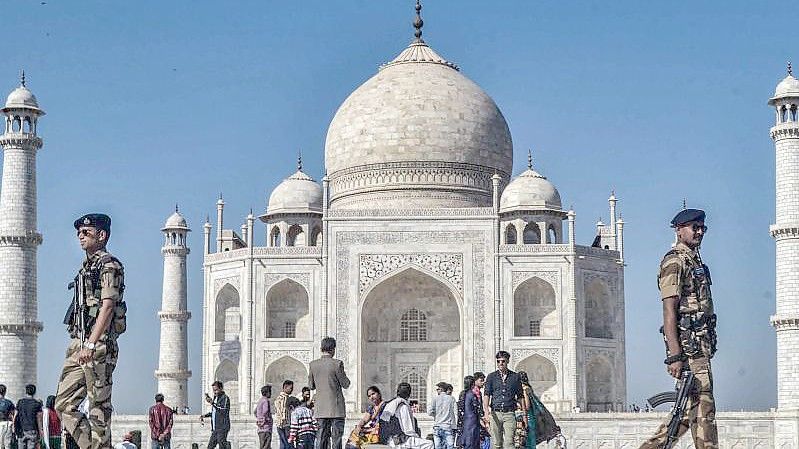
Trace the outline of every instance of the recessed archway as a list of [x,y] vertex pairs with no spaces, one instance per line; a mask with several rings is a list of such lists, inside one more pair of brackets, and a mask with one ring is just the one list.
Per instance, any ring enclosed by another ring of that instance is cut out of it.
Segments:
[[432,385],[441,381],[459,385],[462,381],[463,352],[461,338],[461,315],[457,294],[441,280],[416,268],[406,268],[385,279],[369,291],[363,303],[361,314],[361,381],[360,390],[364,391],[370,385],[377,385],[383,392],[394,392],[398,382],[413,380],[417,391],[412,391],[412,397],[418,400],[422,411],[426,409],[429,398],[433,396]]
[[265,306],[266,338],[295,338],[308,341],[312,336],[312,327],[309,304],[309,295],[305,288],[297,282],[290,279],[284,279],[271,287],[266,295]]
[[238,366],[230,360],[224,360],[218,365],[214,375],[214,380],[222,381],[224,389],[230,400],[230,410],[234,413],[238,410],[237,405],[239,401],[239,397]]
[[232,341],[238,339],[241,326],[240,317],[240,300],[238,291],[231,284],[226,284],[216,296],[215,307],[215,341],[219,342],[226,341]]
[[592,411],[605,412],[613,410],[613,391],[612,370],[611,365],[604,357],[596,357],[590,360],[586,368],[586,399],[587,411]]
[[552,337],[557,336],[558,326],[558,319],[556,311],[556,300],[555,291],[551,284],[537,277],[533,277],[521,283],[514,292],[513,314],[514,324],[514,336],[521,337]]
[[531,385],[534,391],[542,401],[551,402],[558,399],[557,390],[557,369],[553,362],[546,358],[538,354],[534,354],[520,361],[517,365],[517,371],[523,371],[527,373]]
[[289,380],[293,381],[295,385],[294,394],[298,393],[302,387],[307,385],[308,379],[308,374],[304,364],[293,358],[288,356],[284,356],[269,364],[264,375],[264,384],[268,384],[272,385],[273,396],[280,392],[284,381]]
[[610,295],[606,286],[602,281],[595,279],[585,285],[585,336],[593,338],[613,339],[613,334],[614,314],[612,305]]

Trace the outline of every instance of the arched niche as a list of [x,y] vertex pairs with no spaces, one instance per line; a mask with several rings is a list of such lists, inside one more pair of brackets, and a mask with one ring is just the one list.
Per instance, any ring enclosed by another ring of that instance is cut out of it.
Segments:
[[280,230],[278,226],[274,226],[270,234],[269,241],[269,246],[272,247],[280,247],[282,243],[281,234]]
[[[412,379],[417,388],[412,394],[423,410],[433,393],[431,386],[441,381],[457,385],[462,382],[463,350],[461,338],[461,315],[457,294],[441,280],[416,268],[406,268],[383,280],[369,291],[363,303],[361,311],[361,384],[358,388],[363,391],[370,385],[376,385],[384,392],[393,392],[399,382],[409,379],[410,373],[415,373]],[[361,403],[364,408],[368,405],[364,396]]]
[[322,233],[321,228],[317,226],[312,229],[311,235],[310,246],[321,246],[322,244]]
[[593,357],[586,366],[586,399],[587,411],[604,412],[613,411],[613,391],[612,368],[610,363],[603,357]]
[[609,292],[607,287],[604,282],[598,279],[594,279],[586,284],[585,289],[585,337],[594,338],[613,339],[614,312]]
[[305,234],[301,226],[297,224],[293,224],[295,225],[290,226],[287,232],[286,246],[306,246]]
[[557,369],[554,363],[548,359],[538,354],[534,354],[520,361],[517,366],[517,371],[523,371],[527,373],[531,385],[534,391],[542,401],[551,402],[558,399],[557,392]]
[[241,328],[240,303],[240,299],[238,291],[231,284],[227,284],[218,292],[215,302],[215,341],[219,342],[226,341],[232,341],[238,339]]
[[516,228],[513,223],[509,223],[505,229],[505,244],[517,244],[517,232]]
[[308,293],[304,287],[292,279],[284,279],[271,287],[267,293],[265,303],[266,338],[295,338],[309,341],[312,337],[312,326],[310,314],[309,297]]
[[537,277],[533,277],[521,283],[514,292],[514,306],[513,310],[514,328],[514,336],[521,337],[550,337],[557,336],[558,330],[558,320],[556,308],[556,298],[555,291],[551,284]]
[[539,227],[537,223],[533,222],[528,222],[523,231],[523,244],[538,244],[542,243]]
[[238,366],[230,360],[223,360],[217,367],[214,376],[214,380],[222,381],[224,389],[230,400],[230,409],[233,414],[237,409],[237,405],[239,401],[239,389]]
[[289,356],[283,356],[269,364],[264,375],[264,384],[272,384],[273,396],[281,391],[282,385],[285,380],[290,380],[294,382],[294,394],[300,392],[302,387],[307,385],[308,379],[308,373],[304,365],[297,360]]

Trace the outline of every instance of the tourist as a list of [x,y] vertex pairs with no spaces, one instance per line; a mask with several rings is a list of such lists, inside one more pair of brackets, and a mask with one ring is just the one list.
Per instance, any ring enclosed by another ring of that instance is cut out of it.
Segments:
[[11,449],[11,445],[13,438],[13,423],[16,408],[13,402],[5,398],[7,390],[6,386],[0,383],[0,449]]
[[330,449],[332,440],[332,449],[341,449],[344,430],[344,419],[346,414],[343,390],[349,387],[350,381],[345,372],[343,362],[334,358],[336,347],[336,340],[331,337],[324,337],[321,342],[321,357],[311,362],[309,366],[309,376],[308,385],[311,390],[315,390],[315,416],[319,425],[319,429],[317,437],[317,449]]
[[19,400],[16,406],[17,413],[16,424],[20,427],[15,429],[18,436],[18,449],[36,449],[42,434],[42,424],[43,406],[40,400],[35,398],[36,389],[35,385],[29,384],[25,386],[26,397]]
[[456,401],[451,395],[447,394],[447,390],[452,388],[445,382],[439,382],[436,387],[437,395],[431,402],[427,413],[434,418],[433,432],[434,438],[434,444],[436,449],[453,449],[454,443],[453,429],[455,428],[455,421],[457,412],[456,407]]
[[152,449],[170,449],[173,421],[173,410],[164,404],[164,394],[158,393],[154,398],[156,403],[149,410],[149,423]]
[[137,446],[132,442],[133,436],[131,432],[128,432],[123,435],[123,440],[115,445],[114,444],[114,449],[137,449]]
[[433,441],[421,438],[411,411],[409,400],[411,393],[411,388],[410,384],[403,382],[397,386],[397,397],[388,402],[385,406],[380,416],[379,427],[380,443],[393,447],[405,449],[434,449]]
[[377,423],[386,401],[383,401],[382,394],[377,386],[370,386],[367,390],[367,397],[370,403],[367,411],[356,425],[349,438],[347,445],[347,449],[361,449],[363,445],[378,443],[379,439],[378,428]]
[[290,410],[288,410],[288,400],[293,391],[294,382],[291,380],[285,380],[282,385],[282,391],[280,392],[275,400],[274,405],[275,410],[274,420],[279,438],[280,442],[280,449],[291,449],[291,445],[288,440],[288,437],[290,429]]
[[522,390],[521,381],[518,374],[512,371],[508,367],[510,356],[508,352],[500,350],[496,355],[496,361],[498,369],[487,376],[483,398],[483,406],[490,423],[489,431],[494,449],[514,449],[513,437],[516,429],[516,421],[515,412],[521,403],[522,411],[526,413],[522,400]]
[[270,449],[271,445],[273,418],[272,420],[272,412],[269,399],[271,398],[271,385],[266,385],[261,388],[261,397],[258,402],[255,411],[257,430],[259,441],[259,449]]
[[313,401],[311,397],[311,389],[306,386],[302,388],[300,402],[304,401],[311,405],[310,409],[313,409]]
[[313,449],[317,430],[317,424],[313,417],[312,409],[313,405],[311,400],[301,401],[291,412],[289,442],[294,445],[296,449]]
[[459,397],[457,405],[458,419],[458,446],[464,449],[480,449],[480,438],[481,422],[483,418],[483,407],[478,395],[479,391],[475,386],[475,376],[466,376],[464,379],[464,388]]
[[45,408],[43,409],[42,422],[43,429],[42,438],[42,444],[47,449],[61,449],[62,443],[62,432],[60,416],[55,410],[55,395],[51,395],[46,398]]
[[207,447],[209,449],[214,449],[218,444],[221,449],[228,449],[229,444],[227,440],[227,436],[230,430],[230,400],[224,391],[222,382],[218,380],[212,383],[213,398],[206,393],[204,398],[211,406],[211,412],[200,416],[201,423],[204,417],[211,417],[211,435]]

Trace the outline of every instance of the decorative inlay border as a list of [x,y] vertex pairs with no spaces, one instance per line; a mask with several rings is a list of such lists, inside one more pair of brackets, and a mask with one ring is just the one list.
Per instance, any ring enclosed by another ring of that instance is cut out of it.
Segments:
[[216,297],[223,285],[230,284],[238,291],[240,290],[240,276],[236,275],[222,278],[214,279],[214,296]]
[[300,284],[305,288],[306,292],[310,292],[310,273],[268,273],[264,275],[264,290],[267,291],[275,284],[286,279],[290,279]]
[[35,335],[43,330],[43,322],[30,322],[28,323],[10,323],[0,324],[0,334],[22,334]]
[[375,281],[399,269],[409,265],[419,267],[438,275],[456,288],[458,292],[463,293],[463,255],[459,253],[418,253],[414,254],[360,254],[359,273],[359,293],[361,297]]
[[287,356],[306,364],[312,360],[312,350],[305,350],[293,349],[291,350],[270,350],[264,351],[264,366],[265,368],[275,361],[283,357]]
[[517,361],[516,366],[525,359],[533,355],[538,355],[552,362],[556,367],[558,372],[560,372],[561,351],[560,348],[527,348],[525,349],[516,349],[511,351],[512,357]]
[[436,208],[414,209],[338,209],[327,210],[327,218],[352,218],[365,217],[369,218],[378,217],[456,217],[462,216],[477,217],[492,217],[495,215],[492,207],[471,207],[469,208]]
[[163,321],[188,321],[191,317],[191,311],[158,311],[158,317]]
[[6,235],[0,235],[0,246],[38,246],[43,242],[43,238],[41,234],[37,232],[27,232],[26,234]]
[[792,239],[799,238],[799,225],[771,225],[769,230],[771,235],[775,240],[788,239]]
[[512,285],[514,293],[520,284],[534,277],[539,278],[549,283],[556,292],[560,291],[560,273],[557,271],[514,271],[512,274]]
[[795,330],[799,329],[799,317],[793,317],[789,318],[783,317],[779,317],[775,315],[770,317],[770,322],[773,327],[778,331],[783,330]]

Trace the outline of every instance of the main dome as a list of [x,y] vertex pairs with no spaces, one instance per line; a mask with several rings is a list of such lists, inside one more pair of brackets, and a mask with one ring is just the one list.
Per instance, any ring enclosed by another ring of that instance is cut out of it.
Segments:
[[325,150],[325,161],[331,184],[331,207],[368,208],[392,206],[411,207],[458,207],[491,206],[491,177],[495,172],[507,179],[512,169],[512,142],[508,125],[496,104],[481,88],[460,73],[456,66],[440,56],[421,39],[417,39],[392,61],[382,66],[377,73],[354,91],[338,109],[328,129]]

